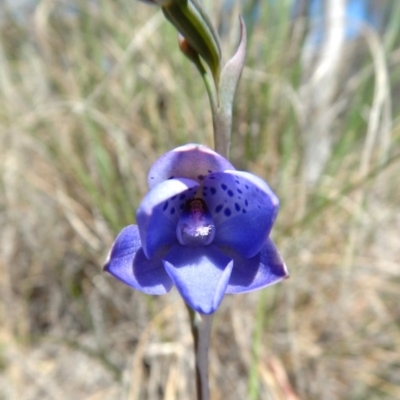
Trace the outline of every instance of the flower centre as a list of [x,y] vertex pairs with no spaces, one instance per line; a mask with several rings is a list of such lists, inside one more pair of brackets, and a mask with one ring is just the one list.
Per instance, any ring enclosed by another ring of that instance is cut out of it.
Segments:
[[187,201],[178,222],[176,230],[177,237],[181,245],[189,245],[194,246],[209,245],[215,237],[215,226],[211,215],[204,201],[198,198],[194,198]]

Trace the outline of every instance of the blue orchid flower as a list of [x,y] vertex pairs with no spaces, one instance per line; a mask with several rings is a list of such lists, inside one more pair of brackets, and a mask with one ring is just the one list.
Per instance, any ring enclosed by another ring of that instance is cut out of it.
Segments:
[[148,294],[159,295],[167,293],[174,284],[185,301],[194,310],[204,314],[212,314],[219,306],[225,293],[241,293],[253,291],[276,283],[288,277],[288,271],[275,245],[269,236],[279,208],[279,200],[264,181],[251,173],[238,171],[224,158],[205,146],[196,144],[189,144],[170,151],[157,160],[149,170],[148,181],[150,189],[137,210],[137,225],[130,225],[121,231],[110,250],[104,269],[118,279],[136,289]]

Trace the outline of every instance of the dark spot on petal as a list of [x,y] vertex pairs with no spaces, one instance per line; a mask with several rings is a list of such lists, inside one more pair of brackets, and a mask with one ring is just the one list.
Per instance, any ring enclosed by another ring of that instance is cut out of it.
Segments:
[[154,179],[153,175],[151,178],[150,176],[150,179]]
[[197,178],[201,181],[204,179],[204,176],[200,174],[200,176],[199,174]]
[[169,202],[168,201],[164,203],[163,210],[164,211],[168,208]]
[[207,170],[209,171],[207,172],[211,174],[213,171],[211,170]]
[[235,179],[235,181],[239,186],[240,183],[238,179]]
[[173,179],[175,177],[172,175],[167,179]]
[[228,189],[226,188],[228,187],[224,184],[221,184],[221,188],[224,190]]
[[247,185],[245,185],[246,189],[249,189],[249,186]]
[[215,180],[216,178],[213,176],[209,177],[209,179],[211,179]]
[[237,188],[237,192],[241,194],[243,193],[242,190],[238,189]]
[[248,200],[246,198],[245,202],[246,208],[248,205]]
[[177,197],[177,195],[176,195],[172,197],[171,196],[171,200],[175,200]]
[[213,187],[211,187],[210,190],[213,195],[216,194],[216,189]]
[[229,217],[231,214],[231,210],[229,208],[225,208],[224,213],[225,215]]
[[215,208],[215,212],[218,213],[222,210],[223,206],[221,203],[220,205],[219,205]]
[[183,210],[184,206],[184,204],[181,204],[179,208],[182,210]]
[[184,200],[186,198],[186,194],[181,194],[179,197],[180,200]]
[[204,190],[202,193],[203,197],[207,197],[207,194]]
[[208,186],[203,185],[205,186],[202,187],[204,188],[202,189],[207,191],[208,190]]
[[170,211],[170,213],[172,216],[175,212],[175,208],[173,206]]
[[227,190],[229,191],[227,192],[230,197],[233,197],[233,192],[231,190]]
[[235,207],[236,211],[238,211],[239,212],[241,208],[240,207],[238,203],[235,203]]
[[247,212],[246,209],[244,209],[241,211],[245,214]]

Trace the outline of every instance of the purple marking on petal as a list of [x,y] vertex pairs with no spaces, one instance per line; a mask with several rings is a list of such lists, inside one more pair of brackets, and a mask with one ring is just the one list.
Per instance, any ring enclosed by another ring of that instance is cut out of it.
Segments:
[[225,293],[232,270],[233,263],[231,259],[225,255],[215,246],[210,246],[192,247],[175,245],[165,257],[163,261],[166,270],[181,295],[187,304],[194,310],[204,314],[214,313],[219,306]]
[[269,237],[260,251],[257,255],[249,259],[243,257],[238,253],[231,249],[227,248],[223,248],[223,252],[234,260],[234,265],[227,289],[225,293],[242,293],[257,290],[277,283],[289,277],[289,273],[286,266],[273,241]]
[[[216,195],[204,199],[214,220],[216,228],[216,235],[213,243],[217,245],[231,246],[245,257],[249,258],[258,253],[269,234],[276,217],[279,206],[279,200],[263,180],[250,173],[237,171],[225,171],[211,174],[205,178],[204,183],[210,187],[210,191],[222,188]],[[248,188],[239,196],[238,187]]]
[[176,226],[182,209],[181,206],[185,204],[188,198],[194,197],[199,185],[196,181],[185,179],[171,179],[162,182],[151,190],[144,198],[137,211],[137,219],[143,250],[147,257],[151,258],[160,247],[177,243],[176,232]]
[[188,178],[200,182],[212,171],[216,172],[235,169],[229,161],[217,153],[205,146],[197,144],[189,144],[177,148],[166,153],[155,162],[149,171],[148,180],[149,187],[152,188],[156,185],[172,176],[176,178]]
[[141,245],[138,227],[135,225],[130,225],[122,230],[116,239],[108,255],[104,270],[123,282],[128,285],[147,294],[160,295],[167,293],[172,288],[172,282],[165,270],[161,259],[165,255],[165,251],[157,254],[150,261],[145,257]]
[[220,204],[216,206],[215,211],[217,213],[218,213],[222,210],[223,206],[224,205]]

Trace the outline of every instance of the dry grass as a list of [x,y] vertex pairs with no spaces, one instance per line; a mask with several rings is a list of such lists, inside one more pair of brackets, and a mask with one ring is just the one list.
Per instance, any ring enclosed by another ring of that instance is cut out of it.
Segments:
[[[155,299],[130,290],[101,271],[102,262],[117,232],[135,219],[135,209],[146,191],[146,175],[151,163],[164,151],[186,142],[200,142],[211,145],[211,121],[205,92],[194,68],[178,53],[173,30],[154,9],[140,3],[123,1],[91,3],[75,1],[77,12],[65,13],[58,2],[43,0],[25,25],[6,18],[0,23],[0,400],[79,399],[90,400],[119,399],[193,399],[193,360],[187,313],[176,291]],[[287,19],[281,18],[255,28],[236,105],[232,161],[238,168],[248,169],[269,181],[283,203],[273,235],[290,269],[292,278],[276,287],[256,293],[226,297],[214,320],[210,358],[212,399],[249,399],[249,385],[258,385],[259,399],[277,399],[400,399],[400,279],[399,150],[400,136],[398,105],[399,49],[384,49],[377,36],[368,35],[369,53],[356,73],[349,68],[331,107],[340,107],[331,134],[337,139],[324,173],[312,188],[304,183],[305,110],[299,64],[299,47],[292,43]],[[256,381],[249,384],[250,371],[256,371]]]

